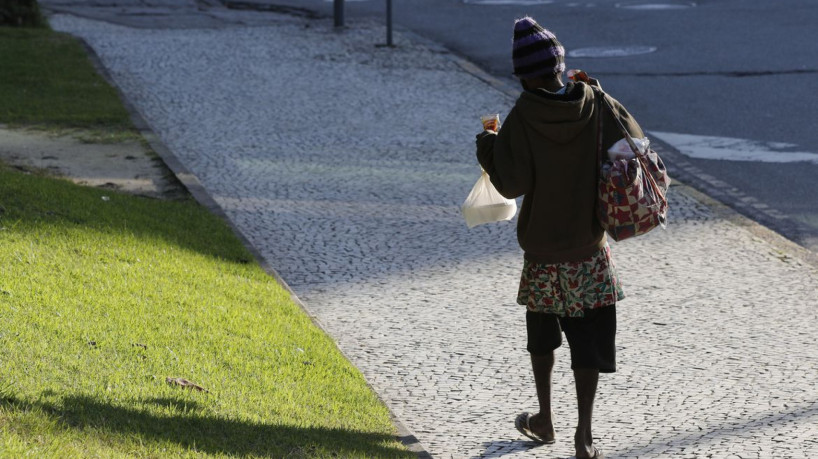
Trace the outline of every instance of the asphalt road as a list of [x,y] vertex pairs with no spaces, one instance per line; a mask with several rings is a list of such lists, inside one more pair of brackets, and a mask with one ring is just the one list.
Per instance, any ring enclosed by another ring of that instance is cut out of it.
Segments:
[[[512,85],[510,51],[513,19],[529,14],[557,34],[569,53],[568,67],[584,69],[601,80],[605,89],[626,105],[648,131],[736,139],[764,150],[765,160],[734,160],[739,148],[718,150],[725,154],[719,159],[705,159],[669,153],[666,158],[672,171],[683,180],[814,251],[818,252],[818,58],[818,2],[807,0],[705,0],[694,2],[675,0],[599,0],[592,2],[564,0],[393,0],[394,24],[441,43]],[[328,0],[116,0],[103,4],[90,0],[42,0],[45,7],[142,27],[207,27],[209,23],[200,12],[210,10],[214,13],[226,3],[236,6],[253,2],[267,9],[291,9],[297,14],[332,16],[334,4]],[[344,11],[348,24],[361,17],[385,18],[386,0],[346,0]],[[603,46],[620,51],[644,47],[653,52],[622,57],[582,57],[576,54]],[[790,152],[813,154],[811,161],[785,162]],[[698,143],[713,144],[706,137]],[[678,8],[658,7],[669,4]]]
[[[528,14],[556,33],[569,52],[591,47],[657,47],[654,53],[620,58],[568,58],[569,67],[582,68],[604,80],[606,89],[614,93],[653,130],[789,142],[818,153],[818,111],[815,94],[818,90],[818,3],[810,0],[706,0],[689,9],[636,10],[617,7],[618,1],[573,2],[566,0],[540,5],[486,5],[466,3],[462,0],[393,0],[395,22],[467,56],[494,75],[511,79],[510,48],[513,19]],[[344,15],[348,18],[364,15],[385,15],[385,1],[347,1]],[[306,7],[331,15],[334,3],[324,0],[269,0],[274,3]],[[646,0],[640,3],[671,3],[661,0]]]

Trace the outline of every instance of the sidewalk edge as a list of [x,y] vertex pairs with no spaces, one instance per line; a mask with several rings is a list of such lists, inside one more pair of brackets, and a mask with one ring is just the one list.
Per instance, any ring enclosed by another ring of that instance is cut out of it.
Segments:
[[289,293],[291,298],[323,333],[331,338],[336,348],[346,360],[358,370],[367,385],[389,412],[392,423],[396,429],[396,439],[420,459],[432,459],[431,455],[411,430],[400,420],[367,379],[363,376],[363,372],[353,364],[351,359],[338,345],[336,341],[317,317],[300,298],[227,215],[222,207],[214,200],[201,183],[196,175],[186,168],[183,164],[155,133],[150,125],[138,109],[134,106],[114,80],[96,52],[82,37],[73,35],[84,47],[92,64],[100,75],[116,90],[134,125],[141,135],[163,162],[199,204],[228,224],[232,231],[259,264],[261,268]]
[[[744,229],[754,236],[766,242],[775,250],[785,255],[782,260],[791,255],[809,266],[818,274],[818,254],[790,239],[766,224],[752,219],[742,212],[752,213],[762,220],[771,221],[775,219],[769,212],[752,202],[744,202],[733,198],[734,204],[729,203],[730,194],[717,180],[702,173],[699,169],[680,159],[681,153],[671,145],[655,137],[651,137],[651,145],[664,159],[669,168],[672,181],[670,190],[676,190],[698,201],[710,209],[716,217],[728,221],[734,225]],[[743,201],[752,201],[746,197]],[[789,222],[792,226],[797,224]]]
[[708,207],[716,217],[727,221],[738,227],[743,228],[751,234],[767,243],[775,250],[783,254],[782,259],[789,258],[789,254],[810,266],[818,274],[818,254],[788,239],[779,233],[743,215],[726,204],[710,196],[688,184],[671,177],[676,182],[671,185],[671,189],[675,188],[680,192],[698,201]]

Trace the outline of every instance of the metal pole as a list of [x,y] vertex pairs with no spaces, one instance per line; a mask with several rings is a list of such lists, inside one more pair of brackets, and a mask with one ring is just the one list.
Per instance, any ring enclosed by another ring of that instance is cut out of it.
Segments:
[[386,0],[387,28],[387,46],[392,47],[394,46],[393,42],[392,25],[392,0]]
[[335,27],[344,27],[344,0],[334,0],[334,23]]

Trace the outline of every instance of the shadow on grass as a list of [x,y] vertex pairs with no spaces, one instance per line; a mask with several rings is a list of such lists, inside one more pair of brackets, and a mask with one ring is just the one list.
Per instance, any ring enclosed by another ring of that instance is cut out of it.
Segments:
[[66,181],[13,171],[0,164],[0,226],[10,231],[32,232],[42,228],[50,228],[59,231],[81,228],[93,232],[112,235],[131,234],[143,240],[154,241],[158,240],[205,255],[240,263],[250,263],[253,259],[226,223],[193,201],[175,202],[136,197],[95,188],[79,186]]
[[[0,405],[11,411],[27,411],[38,409],[58,421],[64,429],[88,430],[116,434],[123,434],[123,438],[137,436],[143,441],[160,443],[174,443],[183,448],[211,454],[224,454],[232,456],[281,457],[395,457],[412,458],[412,453],[400,449],[393,435],[316,427],[301,427],[255,423],[248,421],[226,419],[188,412],[165,416],[154,414],[146,411],[111,405],[86,396],[72,396],[63,398],[61,403],[36,402],[30,403],[21,401],[12,396],[2,396],[0,400]],[[178,401],[153,399],[148,402],[164,405],[182,404]]]

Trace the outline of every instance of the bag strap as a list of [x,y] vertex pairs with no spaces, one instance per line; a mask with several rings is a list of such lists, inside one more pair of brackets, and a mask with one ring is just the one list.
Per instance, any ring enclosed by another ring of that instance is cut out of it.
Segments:
[[634,154],[638,157],[644,156],[636,145],[631,135],[617,114],[607,97],[607,94],[600,88],[592,86],[599,96],[604,102],[610,111],[614,118],[620,131],[623,135]]
[[[664,205],[667,205],[666,195],[662,192],[653,176],[649,171],[646,155],[640,152],[633,139],[633,138],[617,115],[606,95],[600,88],[592,86],[597,95],[597,98],[601,98],[605,103],[616,121],[621,132],[626,140],[647,177],[650,187],[653,191],[661,200]],[[602,165],[602,120],[601,103],[597,106],[600,110],[598,114],[599,119],[598,124],[599,129],[598,138],[598,163]]]
[[595,90],[595,97],[597,113],[597,168],[601,167],[603,163],[603,123],[602,104],[600,100],[601,94],[601,90]]

